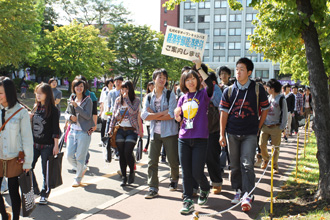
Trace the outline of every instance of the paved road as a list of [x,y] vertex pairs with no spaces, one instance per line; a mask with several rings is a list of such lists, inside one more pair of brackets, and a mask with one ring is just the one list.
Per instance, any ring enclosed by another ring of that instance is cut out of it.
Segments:
[[[21,218],[24,219],[52,220],[59,219],[82,219],[86,218],[93,219],[141,219],[145,220],[164,219],[190,219],[192,216],[181,216],[178,212],[182,205],[181,196],[182,190],[181,179],[178,192],[168,192],[168,186],[169,182],[168,175],[169,170],[168,165],[160,164],[160,170],[159,174],[161,182],[160,187],[160,197],[156,199],[146,200],[143,197],[146,191],[147,169],[147,155],[143,154],[143,158],[137,165],[136,177],[135,182],[132,186],[120,187],[121,180],[117,173],[119,169],[119,164],[116,160],[109,164],[104,162],[102,153],[102,149],[98,144],[100,141],[100,133],[96,132],[92,136],[90,151],[91,156],[89,164],[89,168],[82,182],[87,186],[83,187],[73,188],[71,186],[75,174],[68,172],[72,168],[64,157],[62,171],[63,181],[63,185],[53,190],[49,198],[49,205],[38,205],[29,218]],[[255,218],[258,214],[268,202],[269,192],[269,171],[267,175],[260,185],[256,193],[256,200],[254,203],[254,209],[247,214],[242,213],[239,208],[223,215],[224,219],[248,219]],[[211,195],[208,203],[206,207],[200,207],[195,204],[195,208],[203,213],[208,213],[225,209],[231,206],[229,202],[233,195],[229,181],[229,171],[225,171],[223,192],[219,195]],[[282,171],[282,175],[275,175],[277,186],[285,175],[284,173],[290,165],[295,153],[295,140],[290,138],[291,143],[287,144],[281,149],[280,166],[283,167]],[[35,173],[40,186],[42,182],[41,165],[40,160],[36,166]],[[261,174],[261,169],[256,169],[257,179]],[[9,195],[4,195],[7,202],[10,202]],[[64,125],[63,120],[61,120],[61,129]],[[37,196],[36,201],[40,201]]]

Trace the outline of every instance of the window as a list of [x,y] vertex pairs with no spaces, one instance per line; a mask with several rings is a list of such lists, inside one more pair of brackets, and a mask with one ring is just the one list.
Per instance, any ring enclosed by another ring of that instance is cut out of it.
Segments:
[[202,8],[200,9],[205,8],[210,8],[210,2],[199,2],[199,8]]
[[201,23],[206,22],[210,22],[210,16],[208,15],[199,15],[198,18],[198,22]]
[[186,23],[190,23],[195,22],[195,16],[187,15],[188,16],[184,16],[184,22]]
[[231,14],[230,17],[230,21],[241,21],[241,14]]
[[209,43],[206,43],[205,46],[204,50],[205,48],[205,50],[208,49],[209,49]]
[[215,56],[214,58],[213,56],[213,62],[220,62],[220,57],[219,56]]
[[220,62],[226,62],[226,57],[225,56],[221,56],[220,58]]
[[270,78],[269,77],[269,70],[256,70],[255,73],[256,77],[260,77],[266,79]]
[[235,57],[233,56],[228,56],[228,62],[235,62]]
[[241,34],[241,29],[239,28],[230,28],[229,31],[229,35],[234,36],[240,36]]
[[256,13],[252,14],[248,13],[246,15],[246,21],[248,21],[257,20],[256,14],[257,15]]
[[196,3],[189,2],[185,2],[184,7],[184,9],[195,9],[196,7]]
[[222,0],[221,3],[221,8],[226,8],[227,6],[227,0]]
[[215,15],[215,17],[214,21],[217,22],[225,22],[226,20],[226,15]]
[[225,49],[225,43],[215,42],[213,46],[213,48],[214,50]]
[[254,62],[257,62],[258,61],[258,57],[256,56],[254,56],[250,59]]
[[167,13],[167,7],[164,8],[164,13]]
[[221,6],[221,1],[215,1],[215,8],[220,8]]
[[246,36],[253,34],[253,30],[255,29],[251,28],[246,28]]
[[246,42],[245,45],[245,49],[248,50],[249,50],[250,46],[250,42]]
[[269,60],[268,59],[264,59],[264,56],[261,56],[260,58],[260,62],[269,62]]
[[247,13],[246,16],[246,21],[252,21],[253,15],[254,14],[251,14]]
[[209,62],[209,57],[204,56],[203,58],[203,62]]
[[246,6],[249,7],[249,6],[252,1],[253,0],[246,0]]
[[211,30],[207,29],[198,29],[198,30],[199,33],[203,33],[209,35],[209,31]]
[[228,46],[230,46],[227,48],[232,49],[238,50],[241,49],[241,43],[239,42],[230,42]]
[[217,36],[225,36],[226,34],[226,29],[214,29],[214,35]]
[[167,24],[167,21],[164,21],[164,25],[166,28]]

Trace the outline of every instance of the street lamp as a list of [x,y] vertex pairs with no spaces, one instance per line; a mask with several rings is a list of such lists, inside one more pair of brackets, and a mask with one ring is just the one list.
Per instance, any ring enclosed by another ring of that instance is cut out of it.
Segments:
[[143,45],[149,42],[155,42],[159,40],[158,38],[155,38],[148,40],[142,43],[141,42],[139,54],[140,64],[140,97],[141,107],[142,105],[142,54],[141,56],[142,47]]

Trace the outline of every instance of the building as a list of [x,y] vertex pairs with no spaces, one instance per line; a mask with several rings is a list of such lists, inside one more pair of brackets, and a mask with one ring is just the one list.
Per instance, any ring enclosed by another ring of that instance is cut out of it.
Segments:
[[250,46],[250,42],[247,40],[248,36],[253,33],[254,29],[253,20],[257,19],[256,17],[257,11],[248,6],[252,0],[240,0],[244,9],[241,11],[234,11],[230,9],[226,0],[207,0],[204,2],[194,3],[189,0],[181,3],[179,10],[179,27],[181,28],[203,33],[208,34],[208,38],[204,53],[203,62],[207,64],[213,69],[224,65],[230,67],[233,76],[237,60],[242,57],[248,57],[254,62],[255,68],[252,74],[252,78],[257,77],[261,77],[264,81],[273,78],[278,78],[279,70],[279,64],[274,65],[270,61],[264,60],[262,54],[251,53],[249,50]]
[[180,17],[179,14],[180,10],[180,6],[176,6],[174,10],[166,10],[168,9],[161,6],[168,0],[161,0],[160,13],[160,30],[164,35],[166,32],[167,25],[177,27],[179,27],[179,21]]

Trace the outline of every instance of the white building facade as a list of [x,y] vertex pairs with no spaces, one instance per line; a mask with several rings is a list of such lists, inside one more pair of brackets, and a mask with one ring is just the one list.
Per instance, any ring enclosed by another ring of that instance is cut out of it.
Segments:
[[252,78],[261,77],[265,82],[272,78],[278,78],[279,68],[279,64],[274,65],[269,61],[263,59],[263,54],[252,53],[249,51],[250,43],[247,38],[254,30],[253,20],[257,19],[256,17],[257,11],[248,6],[252,0],[240,0],[244,9],[241,11],[234,11],[230,9],[226,0],[207,0],[204,2],[194,3],[189,0],[182,2],[180,6],[180,28],[182,28],[208,34],[208,38],[204,53],[203,62],[207,64],[214,70],[220,66],[226,66],[232,70],[232,75],[234,75],[235,65],[237,60],[242,57],[250,58],[254,63],[255,68],[252,74]]

